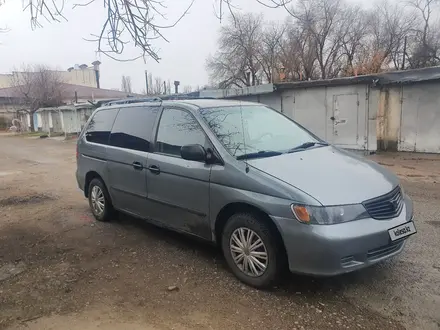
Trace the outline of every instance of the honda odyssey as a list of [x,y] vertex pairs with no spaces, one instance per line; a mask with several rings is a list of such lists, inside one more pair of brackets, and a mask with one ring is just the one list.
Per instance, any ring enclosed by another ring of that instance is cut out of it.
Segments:
[[229,267],[241,281],[258,288],[272,286],[286,266],[294,273],[328,276],[354,271],[399,254],[404,248],[406,238],[415,233],[412,202],[401,186],[396,176],[376,163],[350,152],[330,145],[281,113],[261,104],[238,101],[195,99],[108,105],[97,109],[88,121],[77,141],[77,182],[87,198],[94,216],[98,221],[110,221],[115,210],[144,219],[160,226],[199,237],[220,246]]

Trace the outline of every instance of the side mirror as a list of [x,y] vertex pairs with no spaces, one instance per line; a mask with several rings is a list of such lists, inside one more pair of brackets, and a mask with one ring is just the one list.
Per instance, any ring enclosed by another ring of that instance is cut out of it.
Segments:
[[205,148],[199,144],[192,144],[188,145],[185,145],[181,147],[181,157],[184,159],[194,161],[201,161],[205,162],[207,158],[207,154]]

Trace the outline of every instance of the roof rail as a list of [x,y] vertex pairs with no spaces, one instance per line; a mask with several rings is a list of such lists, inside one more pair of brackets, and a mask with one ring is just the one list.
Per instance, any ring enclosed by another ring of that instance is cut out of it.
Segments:
[[142,103],[145,102],[160,102],[168,100],[179,100],[202,99],[216,99],[213,97],[202,97],[190,95],[180,94],[182,95],[176,94],[173,94],[169,95],[164,95],[160,97],[155,96],[155,97],[134,98],[134,97],[116,100],[112,100],[104,103],[100,106],[108,106],[120,104]]
[[117,100],[111,101],[104,104],[103,105],[103,106],[107,106],[119,104],[142,103],[140,102],[162,102],[162,99],[158,97],[148,97],[144,98],[128,98]]

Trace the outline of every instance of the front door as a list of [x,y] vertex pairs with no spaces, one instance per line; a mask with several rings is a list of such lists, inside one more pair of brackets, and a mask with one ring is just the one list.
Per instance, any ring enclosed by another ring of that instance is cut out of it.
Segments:
[[148,215],[147,188],[146,167],[150,149],[150,143],[153,133],[153,127],[155,123],[159,108],[149,107],[132,107],[120,109],[113,126],[107,151],[109,182],[113,203],[116,208],[144,218]]
[[333,96],[333,116],[330,118],[333,122],[333,130],[332,143],[335,145],[348,148],[352,147],[356,149],[359,137],[358,124],[359,107],[358,94],[342,94]]
[[192,144],[200,144],[205,147],[209,147],[209,141],[199,124],[192,114],[184,109],[172,108],[164,108],[158,127],[157,137],[154,149],[154,153],[150,154],[147,163],[148,198],[150,203],[149,217],[165,225],[175,229],[193,234],[206,239],[211,239],[211,230],[209,220],[209,182],[211,166],[203,162],[185,160],[181,158],[180,150],[183,145]]

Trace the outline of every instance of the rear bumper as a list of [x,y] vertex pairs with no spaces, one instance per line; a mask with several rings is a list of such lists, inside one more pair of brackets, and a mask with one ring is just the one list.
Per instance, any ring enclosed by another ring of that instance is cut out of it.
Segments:
[[291,272],[321,276],[331,276],[349,272],[364,268],[399,254],[404,249],[405,239],[391,242],[388,230],[406,222],[412,218],[412,213],[407,215],[407,208],[405,207],[399,217],[388,220],[382,220],[366,219],[334,225],[309,225],[301,224],[294,219],[290,219],[273,217],[282,235],[288,256],[289,268]]
[[84,186],[85,178],[81,177],[79,174],[78,169],[75,174],[76,179],[78,187],[80,190],[84,191]]

